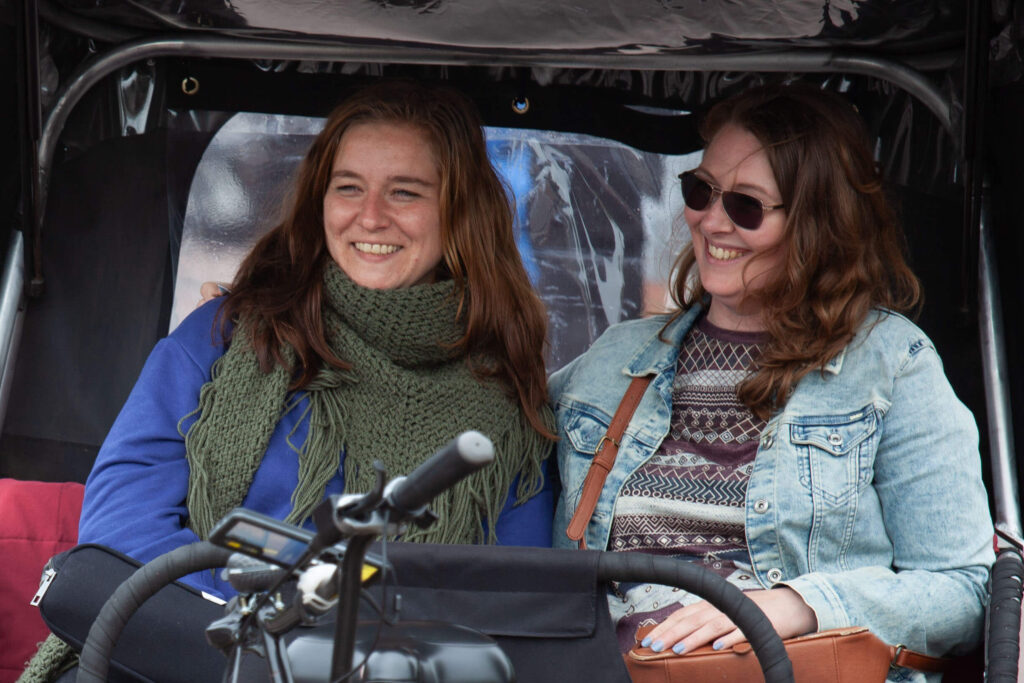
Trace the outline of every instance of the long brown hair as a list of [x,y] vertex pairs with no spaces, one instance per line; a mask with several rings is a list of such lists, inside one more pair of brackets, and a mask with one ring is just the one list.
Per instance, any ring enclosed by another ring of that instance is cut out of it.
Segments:
[[[707,143],[728,123],[752,133],[763,144],[787,213],[783,244],[785,264],[764,287],[746,294],[762,303],[763,323],[769,336],[754,373],[738,386],[738,398],[763,420],[784,406],[797,382],[812,370],[821,369],[848,344],[873,307],[903,312],[915,309],[920,299],[920,284],[906,263],[904,236],[886,196],[863,121],[850,104],[834,94],[803,84],[757,86],[714,105],[702,123],[701,135]],[[677,258],[673,298],[684,311],[707,296],[696,274],[692,243]]]
[[284,363],[279,351],[285,343],[294,349],[299,360],[293,390],[307,386],[322,363],[344,368],[348,366],[329,349],[321,317],[322,267],[328,258],[323,221],[323,198],[327,190],[335,154],[344,133],[356,123],[378,122],[410,124],[426,133],[441,177],[440,206],[443,259],[439,276],[453,279],[466,331],[455,347],[467,355],[477,376],[497,378],[519,402],[533,428],[551,438],[539,415],[547,400],[543,350],[546,334],[546,317],[542,303],[531,286],[514,241],[510,202],[489,160],[479,117],[471,101],[452,89],[428,87],[411,81],[385,81],[363,88],[344,100],[331,114],[301,163],[287,216],[256,244],[240,266],[229,296],[221,310],[221,320],[247,320],[252,326],[255,350],[262,368],[268,372],[275,363]]

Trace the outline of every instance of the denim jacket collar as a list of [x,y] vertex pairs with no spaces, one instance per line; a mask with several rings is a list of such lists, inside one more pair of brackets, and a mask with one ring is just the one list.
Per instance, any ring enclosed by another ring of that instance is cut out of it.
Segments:
[[[704,304],[698,303],[668,323],[659,333],[648,340],[628,362],[623,370],[624,374],[635,377],[640,377],[652,374],[659,374],[667,367],[675,363],[684,338],[704,310]],[[847,350],[845,346],[838,354],[825,364],[824,371],[833,375],[840,375]]]
[[837,355],[825,364],[824,371],[836,376],[841,372],[846,353],[846,347],[844,347]]
[[634,377],[662,374],[667,368],[674,367],[684,338],[703,310],[703,305],[697,304],[685,312],[670,320],[658,334],[654,335],[636,352],[623,369],[624,374]]

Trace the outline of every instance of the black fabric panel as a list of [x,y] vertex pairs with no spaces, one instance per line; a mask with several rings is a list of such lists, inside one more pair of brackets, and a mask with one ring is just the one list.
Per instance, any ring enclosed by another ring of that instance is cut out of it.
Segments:
[[[703,146],[692,117],[674,111],[683,107],[683,100],[675,90],[658,98],[650,81],[662,79],[656,74],[620,74],[613,88],[585,81],[587,73],[558,72],[562,82],[541,85],[527,69],[510,69],[500,74],[492,69],[472,67],[437,67],[390,64],[362,68],[383,76],[405,78],[458,88],[474,101],[485,125],[578,133],[621,141],[637,149],[675,154],[689,153]],[[177,110],[224,111],[256,111],[324,117],[353,90],[377,76],[328,73],[305,73],[289,69],[266,71],[248,62],[210,59],[174,59],[166,61],[166,82],[176,84],[193,77],[200,86],[193,95],[185,95],[180,88],[167,88],[167,106]],[[524,110],[514,110],[513,103],[519,99],[529,104]],[[585,82],[574,86],[575,77]]]
[[62,482],[71,481],[85,483],[98,451],[98,446],[69,443],[58,441],[5,434],[0,438],[0,477],[9,477],[14,479],[53,482]]
[[0,89],[7,93],[18,93],[18,97],[6,96],[0,104],[0,244],[6,249],[9,239],[9,231],[19,222],[18,204],[29,135],[25,132],[23,111],[25,104],[22,98],[20,83],[23,79],[19,70],[21,66],[15,51],[20,42],[13,26],[0,26]]
[[957,395],[973,413],[979,429],[983,477],[986,483],[991,482],[991,462],[988,456],[987,417],[979,337],[976,269],[965,257],[970,245],[965,245],[963,231],[963,203],[958,188],[951,188],[947,194],[940,196],[915,191],[905,187],[894,188],[894,202],[898,209],[907,236],[910,265],[921,281],[924,294],[923,305],[916,321],[932,340],[942,360],[945,372]]
[[[210,134],[154,133],[104,141],[55,167],[43,237],[44,295],[29,301],[4,430],[7,438],[0,442],[0,473],[34,471],[45,474],[52,463],[66,457],[67,448],[98,448],[125,400],[153,344],[166,334],[173,282],[169,242],[179,234],[189,182]],[[37,439],[41,450],[27,455],[20,439]]]
[[[396,580],[402,594],[402,617],[412,619],[437,619],[439,614],[448,614],[450,620],[494,636],[569,638],[590,637],[596,632],[597,614],[595,607],[597,553],[533,548],[457,546],[397,543],[388,545],[387,556],[396,567]],[[379,597],[381,590],[378,586],[374,591]]]
[[[598,552],[554,549],[400,544],[388,544],[387,557],[394,565],[401,594],[401,619],[440,619],[473,627],[495,638],[512,661],[519,681],[561,683],[565,681],[629,681],[616,641],[603,588],[596,582]],[[380,586],[371,591],[380,598]]]

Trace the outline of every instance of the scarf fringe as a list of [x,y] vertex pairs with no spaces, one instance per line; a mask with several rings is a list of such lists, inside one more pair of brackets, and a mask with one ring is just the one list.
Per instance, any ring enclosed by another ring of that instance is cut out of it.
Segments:
[[46,683],[53,681],[70,668],[77,664],[78,656],[70,645],[55,635],[51,633],[39,645],[37,650],[18,679],[16,683]]
[[[492,438],[495,450],[495,459],[492,464],[475,473],[435,499],[431,506],[439,519],[429,529],[415,529],[406,533],[400,540],[450,544],[499,543],[496,525],[514,483],[516,483],[514,506],[520,505],[539,493],[544,483],[543,464],[552,451],[551,442],[534,430],[520,412],[519,419],[500,435]],[[545,409],[544,420],[553,425],[553,417],[549,409]]]
[[[189,511],[189,527],[204,541],[218,521],[235,505],[240,505],[261,461],[272,432],[283,413],[284,407],[276,396],[283,395],[288,381],[288,372],[278,365],[269,373],[263,373],[255,362],[248,363],[242,354],[225,353],[211,366],[211,380],[201,387],[197,408],[179,421],[179,433],[183,423],[193,415],[200,414],[184,435],[187,462],[189,466],[189,484],[186,504]],[[218,381],[222,374],[260,378],[267,385],[262,392],[247,392],[248,382],[229,383]],[[229,475],[219,470],[217,461],[211,461],[210,454],[227,447],[228,458],[240,461]],[[251,422],[252,430],[244,429],[229,417],[237,410],[249,411],[257,417]],[[238,326],[235,331],[231,348],[252,348],[243,326]],[[223,496],[234,497],[235,501],[225,509]],[[290,354],[286,353],[285,358],[290,361]]]
[[343,403],[332,389],[342,384],[346,378],[340,370],[324,368],[309,387],[309,403],[306,412],[310,420],[307,438],[299,451],[299,469],[298,484],[291,497],[293,508],[285,521],[294,524],[301,524],[308,518],[323,499],[327,484],[339,469],[346,439],[346,411]]

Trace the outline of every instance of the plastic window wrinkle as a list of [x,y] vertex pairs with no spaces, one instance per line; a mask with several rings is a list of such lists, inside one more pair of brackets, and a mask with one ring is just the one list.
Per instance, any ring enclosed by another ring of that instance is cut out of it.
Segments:
[[150,64],[143,63],[131,68],[126,68],[119,72],[117,92],[117,102],[122,136],[141,134],[147,132],[147,124],[156,84],[155,67]]
[[[550,327],[549,370],[554,371],[580,353],[611,323],[667,309],[669,276],[674,257],[690,238],[682,220],[682,202],[676,187],[676,174],[699,163],[699,153],[675,156],[639,151],[621,143],[584,135],[520,129],[487,128],[488,153],[514,201],[516,239],[528,273],[548,308]],[[230,281],[246,251],[271,227],[297,164],[323,123],[323,118],[241,113],[227,121],[210,142],[196,170],[187,204],[178,262],[171,329],[194,308],[203,281]]]

